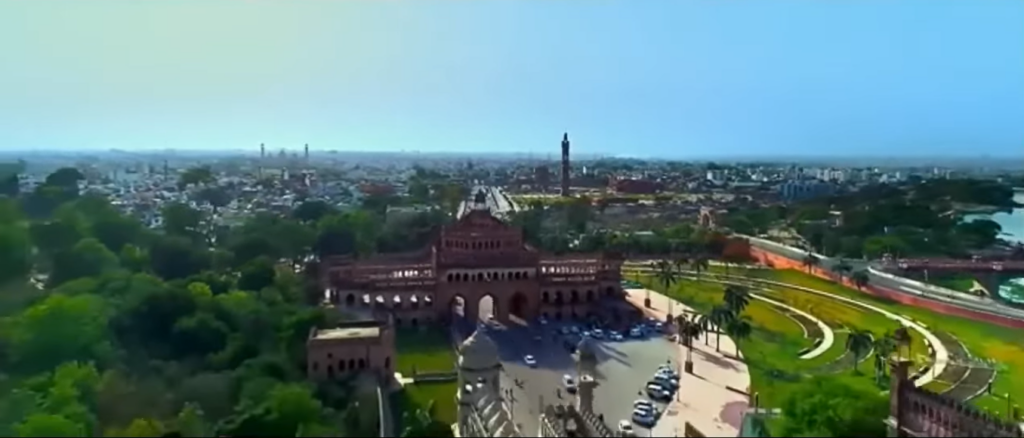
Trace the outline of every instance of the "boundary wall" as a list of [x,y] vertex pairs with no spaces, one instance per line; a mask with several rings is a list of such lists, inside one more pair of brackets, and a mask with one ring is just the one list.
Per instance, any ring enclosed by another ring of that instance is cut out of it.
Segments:
[[[943,302],[875,286],[869,285],[861,290],[871,295],[906,305],[922,308],[946,315],[961,317],[1011,328],[1024,329],[1024,320],[1016,319],[1009,317],[970,309]],[[801,270],[820,278],[835,281],[832,275],[825,269],[818,267],[812,268],[808,271],[799,260],[793,260],[788,258],[757,247],[751,246],[751,257],[760,263],[776,268]],[[856,285],[845,278],[842,282],[846,286],[856,289]]]

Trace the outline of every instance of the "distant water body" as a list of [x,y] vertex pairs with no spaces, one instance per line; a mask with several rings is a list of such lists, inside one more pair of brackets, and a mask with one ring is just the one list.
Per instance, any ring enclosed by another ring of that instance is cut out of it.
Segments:
[[[1001,212],[989,215],[985,214],[967,215],[964,220],[985,219],[989,219],[999,224],[1002,228],[1002,233],[1001,238],[1008,241],[1024,243],[1024,208],[1016,208],[1009,212]],[[1024,304],[1024,278],[1014,278],[1008,280],[1000,286],[998,293],[1001,297],[1009,301],[1020,304]],[[1024,193],[1019,192],[1014,196],[1014,200],[1019,203],[1024,203]]]

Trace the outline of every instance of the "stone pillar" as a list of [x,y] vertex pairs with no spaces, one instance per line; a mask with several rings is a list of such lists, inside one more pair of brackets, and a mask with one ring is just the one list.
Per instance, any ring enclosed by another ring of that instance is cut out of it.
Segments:
[[593,413],[593,404],[594,390],[598,384],[595,378],[589,374],[584,374],[579,376],[578,388],[576,397],[577,405],[577,410],[582,413],[587,412]]
[[904,359],[897,359],[890,362],[890,415],[887,422],[889,426],[888,436],[893,437],[904,436],[903,425],[904,407],[901,402],[905,394],[908,389],[913,389],[913,383],[909,379],[909,369],[912,361]]

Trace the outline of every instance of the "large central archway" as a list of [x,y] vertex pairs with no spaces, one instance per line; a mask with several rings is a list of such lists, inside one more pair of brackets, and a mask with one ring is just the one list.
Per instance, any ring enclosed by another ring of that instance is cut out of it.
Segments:
[[450,317],[454,320],[459,320],[466,319],[468,315],[466,313],[466,300],[460,295],[453,296],[449,305],[450,313]]
[[498,321],[500,313],[498,306],[499,304],[497,299],[492,294],[484,294],[479,299],[477,306],[477,321],[482,322]]

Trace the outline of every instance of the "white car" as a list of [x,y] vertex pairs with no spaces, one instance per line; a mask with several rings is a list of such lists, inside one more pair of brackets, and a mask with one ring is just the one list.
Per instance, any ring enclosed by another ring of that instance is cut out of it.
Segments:
[[628,420],[621,420],[618,424],[618,431],[621,436],[627,437],[631,437],[636,436],[631,422]]
[[537,366],[537,362],[534,356],[530,355],[526,355],[524,358],[524,363],[529,366],[529,367],[534,368]]
[[577,388],[575,380],[569,375],[563,375],[563,383],[567,391],[571,392],[575,392]]
[[654,403],[649,400],[645,399],[639,399],[635,400],[633,405],[635,409],[644,406],[648,407],[653,408],[653,404]]

